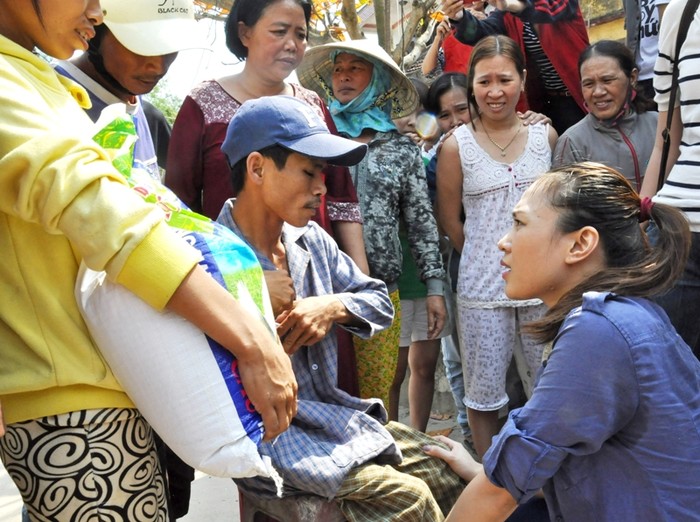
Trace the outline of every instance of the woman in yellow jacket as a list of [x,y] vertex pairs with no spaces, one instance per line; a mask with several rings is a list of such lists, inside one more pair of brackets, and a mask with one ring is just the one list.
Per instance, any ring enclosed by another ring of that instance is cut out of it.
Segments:
[[[82,109],[88,94],[78,85],[57,75],[49,63],[32,51],[36,48],[51,56],[65,60],[77,50],[84,51],[103,15],[98,0],[0,0],[0,253],[0,398],[8,431],[0,441],[0,456],[33,515],[56,520],[87,520],[109,511],[109,520],[166,520],[162,478],[156,462],[151,431],[102,359],[77,308],[73,292],[80,261],[95,270],[105,270],[109,278],[121,284],[157,309],[167,308],[185,317],[238,356],[245,388],[262,417],[268,439],[285,430],[296,410],[296,384],[288,357],[258,322],[198,265],[199,253],[174,235],[164,223],[162,213],[133,192],[113,168],[104,151],[89,138],[91,122]],[[144,0],[143,7],[157,15],[159,0]]]

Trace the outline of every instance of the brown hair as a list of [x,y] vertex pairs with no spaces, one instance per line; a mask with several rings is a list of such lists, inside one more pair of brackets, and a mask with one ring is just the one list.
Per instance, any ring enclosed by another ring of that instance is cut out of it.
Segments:
[[622,296],[649,297],[663,293],[682,273],[689,253],[691,236],[687,220],[678,209],[658,203],[652,206],[650,214],[659,230],[658,244],[651,246],[639,223],[642,201],[626,178],[614,169],[598,163],[584,162],[553,169],[534,182],[530,190],[540,192],[558,214],[556,228],[565,234],[590,225],[598,231],[607,267],[580,283],[563,296],[540,320],[527,325],[525,329],[543,343],[553,340],[568,313],[581,304],[583,294],[588,291],[610,291]]
[[469,80],[467,86],[467,96],[470,102],[469,109],[470,116],[473,127],[475,118],[472,112],[472,106],[477,108],[474,92],[474,71],[477,64],[483,60],[497,56],[503,56],[512,61],[517,72],[521,79],[524,80],[524,71],[526,68],[525,58],[517,43],[509,37],[502,35],[491,35],[482,38],[474,47],[471,53],[469,63],[467,68]]

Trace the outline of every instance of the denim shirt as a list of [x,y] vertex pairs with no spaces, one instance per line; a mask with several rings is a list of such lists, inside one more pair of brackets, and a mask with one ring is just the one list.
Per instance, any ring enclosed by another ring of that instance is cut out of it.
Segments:
[[700,508],[700,363],[675,331],[661,308],[645,299],[620,297],[610,293],[589,292],[584,295],[582,306],[573,310],[565,320],[555,340],[551,354],[542,369],[532,397],[523,408],[513,411],[484,458],[485,471],[492,482],[508,490],[518,502],[524,502],[543,487],[552,520],[591,522],[648,521],[698,521]]

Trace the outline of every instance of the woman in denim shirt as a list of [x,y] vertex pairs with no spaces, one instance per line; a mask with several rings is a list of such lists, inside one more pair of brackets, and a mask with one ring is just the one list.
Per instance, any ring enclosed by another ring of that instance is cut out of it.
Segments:
[[[641,199],[620,173],[598,163],[581,163],[555,169],[538,179],[515,206],[513,227],[499,242],[507,294],[514,299],[538,297],[550,308],[541,321],[529,324],[529,331],[552,346],[546,353],[532,398],[523,408],[513,411],[484,458],[483,467],[471,460],[463,449],[454,442],[449,452],[428,447],[428,453],[447,459],[459,474],[471,481],[448,517],[448,522],[467,520],[504,520],[516,506],[543,490],[552,520],[581,521],[695,521],[700,513],[700,456],[700,363],[671,325],[663,310],[646,298],[665,291],[682,272],[691,239],[687,222],[678,209]],[[652,217],[659,227],[659,243],[652,248],[638,223]]]

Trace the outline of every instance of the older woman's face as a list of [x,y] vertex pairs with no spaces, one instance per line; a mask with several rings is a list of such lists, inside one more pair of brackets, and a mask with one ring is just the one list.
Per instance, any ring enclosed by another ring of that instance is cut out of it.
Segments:
[[335,60],[332,75],[332,87],[335,98],[343,104],[348,103],[361,94],[367,87],[371,81],[373,69],[373,64],[355,55],[347,53],[339,53]]
[[616,59],[608,56],[592,56],[581,65],[580,73],[583,96],[590,112],[597,118],[603,120],[614,118],[622,109],[626,101],[631,82],[636,80],[637,70],[633,70],[631,79],[627,77]]
[[293,0],[279,0],[266,7],[261,16],[253,26],[248,27],[241,23],[239,29],[241,40],[248,50],[246,66],[254,67],[260,72],[276,81],[282,81],[286,78],[297,68],[303,57],[307,43],[307,32],[306,19],[302,7]]

